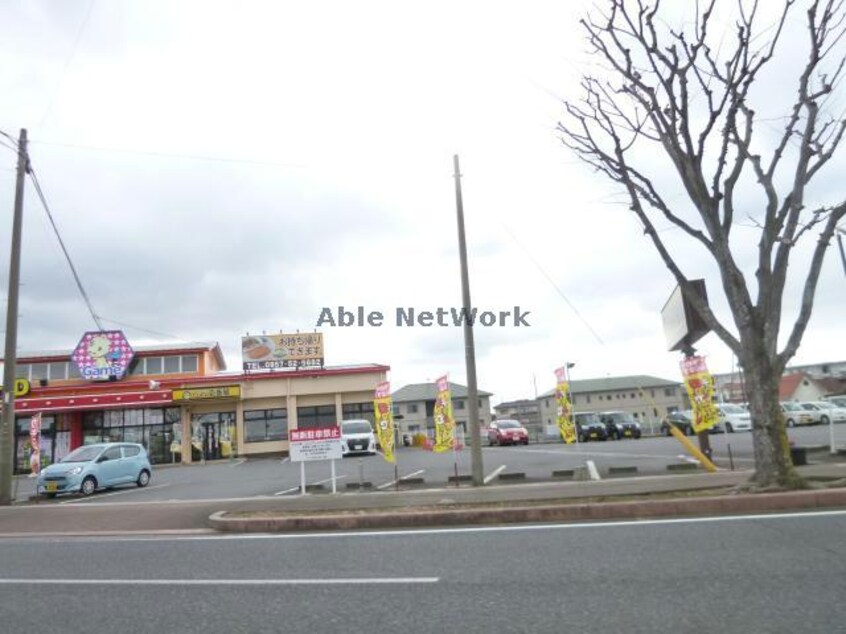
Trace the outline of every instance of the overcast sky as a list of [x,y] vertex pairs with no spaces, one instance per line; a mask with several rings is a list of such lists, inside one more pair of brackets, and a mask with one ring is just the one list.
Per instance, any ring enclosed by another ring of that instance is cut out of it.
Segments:
[[[462,328],[395,326],[397,307],[431,310],[461,306],[452,156],[460,155],[473,304],[481,310],[529,310],[528,324],[476,329],[478,386],[494,394],[493,402],[533,396],[554,386],[554,368],[573,361],[572,379],[644,373],[678,381],[678,353],[667,352],[659,311],[676,285],[617,191],[563,148],[554,127],[563,117],[562,98],[577,98],[579,72],[592,67],[578,23],[583,2],[492,3],[115,1],[11,0],[0,4],[0,129],[13,135],[27,127],[33,165],[92,303],[107,327],[121,328],[135,345],[181,341],[219,341],[231,371],[240,368],[240,337],[246,333],[313,330],[323,308],[362,307],[385,314],[385,326],[324,328],[327,364],[388,363],[394,389],[449,373],[451,380],[466,384]],[[94,325],[30,184],[26,192],[18,347],[22,351],[71,348]],[[843,320],[846,280],[836,249],[831,249],[820,280],[814,316],[794,364],[846,360]],[[0,287],[6,300],[15,154],[0,146]],[[714,307],[728,320],[717,276],[693,243],[668,235],[690,278],[705,277]],[[715,373],[733,369],[732,355],[711,334],[698,345]],[[819,185],[837,193],[843,182],[831,169]],[[753,256],[755,229],[741,225],[738,230]],[[798,276],[806,266],[798,257],[792,266]]]

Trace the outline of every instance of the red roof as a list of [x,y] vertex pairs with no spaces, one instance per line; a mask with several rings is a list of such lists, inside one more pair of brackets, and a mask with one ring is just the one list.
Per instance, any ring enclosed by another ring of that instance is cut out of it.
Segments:
[[798,372],[781,377],[779,384],[779,400],[788,400],[792,397],[802,381],[806,378],[805,373]]

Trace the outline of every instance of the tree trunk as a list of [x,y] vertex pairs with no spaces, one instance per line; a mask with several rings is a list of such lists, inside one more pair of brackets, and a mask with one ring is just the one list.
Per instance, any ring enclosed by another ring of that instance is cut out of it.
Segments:
[[785,419],[780,407],[778,390],[781,374],[773,370],[765,354],[761,350],[746,355],[743,360],[744,376],[748,391],[747,396],[752,421],[754,440],[755,474],[752,481],[759,487],[772,487],[793,489],[804,488],[806,484],[793,466],[785,426]]

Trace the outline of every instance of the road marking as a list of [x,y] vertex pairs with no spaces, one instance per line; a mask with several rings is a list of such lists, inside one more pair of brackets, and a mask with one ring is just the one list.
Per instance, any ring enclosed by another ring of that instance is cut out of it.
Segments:
[[587,460],[586,464],[591,480],[596,481],[601,480],[601,477],[593,460]]
[[290,457],[286,457],[281,460],[280,459],[280,464],[285,464],[289,462],[290,462]]
[[405,479],[417,476],[425,472],[425,469],[421,469],[402,476],[397,480],[396,479],[378,486],[377,487],[378,490],[382,490],[396,485],[399,482]]
[[[562,456],[588,456],[617,457],[631,459],[675,459],[678,455],[658,454],[650,454],[619,452],[587,451],[571,451],[566,449],[558,450],[535,449],[519,448],[511,448],[510,452],[538,453]],[[734,462],[754,462],[754,458],[744,458],[734,457]],[[716,460],[728,461],[728,456],[726,455],[715,457]]]
[[245,458],[238,458],[240,459],[236,459],[233,463],[228,466],[233,467],[238,466],[242,464],[248,460]]
[[15,584],[38,585],[139,585],[188,586],[246,586],[269,585],[359,585],[382,584],[431,584],[440,582],[440,577],[398,577],[396,578],[325,578],[303,579],[78,579],[52,579],[0,578],[0,584],[11,585]]
[[134,489],[128,488],[124,490],[96,494],[96,498],[92,497],[80,498],[65,500],[58,503],[63,505],[65,504],[88,503],[100,498],[141,491],[145,489],[148,490],[158,489],[170,486],[170,482],[146,487],[139,487]]
[[[282,491],[276,492],[274,495],[278,496],[287,494],[292,492],[301,490],[301,486],[297,486]],[[332,477],[326,479],[314,482],[308,483],[310,482],[305,483],[308,485],[318,485],[323,484],[327,482],[332,482]],[[347,478],[347,475],[340,475],[335,477],[335,481]]]
[[504,471],[507,465],[502,465],[496,469],[487,476],[484,480],[484,484],[488,484],[491,481],[503,471]]

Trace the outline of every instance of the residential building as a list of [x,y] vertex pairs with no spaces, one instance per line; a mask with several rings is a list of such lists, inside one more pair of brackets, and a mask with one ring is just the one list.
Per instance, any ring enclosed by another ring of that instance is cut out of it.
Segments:
[[[577,412],[593,412],[620,411],[629,413],[641,423],[647,433],[657,431],[663,418],[673,411],[689,409],[689,401],[684,387],[681,383],[647,375],[635,375],[570,381],[572,407]],[[543,427],[549,429],[556,424],[557,408],[553,389],[538,398]]]
[[[434,434],[434,407],[437,395],[437,383],[420,383],[406,385],[392,394],[394,415],[399,433],[403,435],[413,435],[419,433]],[[452,400],[453,413],[457,426],[466,433],[468,426],[468,403],[466,386],[450,382],[449,384]],[[479,427],[487,427],[492,419],[490,401],[491,393],[478,389]]]
[[540,407],[539,401],[532,399],[523,399],[514,401],[504,402],[494,406],[496,419],[514,419],[519,421],[529,430],[532,435],[540,433],[542,430]]

